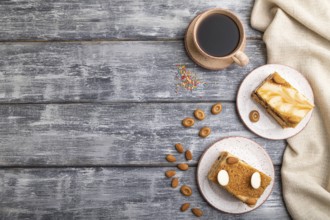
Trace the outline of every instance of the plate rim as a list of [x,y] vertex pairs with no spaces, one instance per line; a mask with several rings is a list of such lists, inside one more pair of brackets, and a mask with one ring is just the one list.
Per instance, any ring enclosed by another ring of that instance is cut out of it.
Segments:
[[238,99],[239,95],[241,92],[242,86],[247,79],[252,73],[258,69],[263,68],[266,66],[272,65],[273,66],[283,66],[291,69],[298,73],[307,83],[307,84],[310,88],[312,92],[313,103],[315,107],[316,106],[315,103],[314,91],[306,77],[297,70],[290,66],[286,65],[273,63],[269,63],[258,67],[249,72],[249,73],[243,80],[238,90],[236,98],[236,108],[241,120],[245,126],[246,127],[252,132],[258,136],[259,136],[266,139],[273,140],[284,140],[293,137],[297,135],[304,130],[309,123],[314,113],[314,107],[311,111],[311,115],[306,124],[297,132],[293,134],[283,138],[276,138],[265,136],[267,135],[260,134],[251,129],[246,123],[243,119],[240,109],[238,105]]
[[[216,141],[206,148],[203,153],[200,157],[196,171],[197,179],[196,177],[197,181],[198,189],[203,198],[210,206],[219,211],[230,214],[234,214],[239,215],[247,213],[253,211],[258,208],[266,202],[270,196],[272,194],[275,183],[275,169],[272,160],[266,150],[259,144],[255,141],[245,137],[239,136],[229,136],[221,138],[217,141]],[[245,211],[236,213],[232,212],[225,211],[218,208],[211,204],[204,194],[201,189],[201,185],[199,181],[199,176],[200,162],[204,157],[208,150],[214,146],[215,146],[215,144],[222,141],[226,139],[230,139],[233,138],[241,138],[252,142],[259,146],[265,153],[265,154],[269,161],[272,165],[272,170],[274,174],[274,179],[273,177],[271,189],[269,195],[267,195],[264,201],[257,206],[254,207],[250,210]]]

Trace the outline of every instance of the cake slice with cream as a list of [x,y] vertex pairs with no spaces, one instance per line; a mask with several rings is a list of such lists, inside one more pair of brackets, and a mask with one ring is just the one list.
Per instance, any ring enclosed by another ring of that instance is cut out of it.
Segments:
[[314,105],[302,94],[276,72],[269,76],[256,88],[252,94],[252,98],[258,103],[262,105],[266,110],[283,128],[290,127],[296,127],[308,113],[310,111],[314,108]]
[[225,151],[220,154],[219,158],[215,161],[208,173],[208,179],[222,187],[226,190],[231,194],[243,202],[252,207],[256,204],[261,195],[262,195],[267,187],[271,182],[272,178],[260,171],[254,168],[242,160],[228,152]]

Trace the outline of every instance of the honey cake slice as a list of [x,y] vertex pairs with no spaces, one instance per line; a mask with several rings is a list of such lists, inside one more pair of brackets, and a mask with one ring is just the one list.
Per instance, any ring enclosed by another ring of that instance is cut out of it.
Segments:
[[[254,168],[242,160],[226,151],[221,152],[219,157],[214,163],[209,171],[208,175],[208,179],[222,187],[234,196],[251,207],[255,206],[255,205],[260,197],[264,192],[267,187],[271,182],[272,178],[260,171]],[[219,172],[227,171],[229,177],[227,185],[224,185],[218,181]],[[257,189],[252,186],[251,179],[254,173],[260,173],[260,185]]]
[[307,114],[310,111],[314,108],[314,105],[302,94],[276,72],[267,77],[254,91],[251,96],[258,103],[263,106],[270,115],[284,128],[291,127],[293,128],[297,126]]

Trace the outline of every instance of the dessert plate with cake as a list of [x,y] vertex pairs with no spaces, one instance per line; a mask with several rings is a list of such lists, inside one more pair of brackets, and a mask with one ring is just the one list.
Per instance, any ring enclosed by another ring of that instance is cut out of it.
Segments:
[[202,156],[199,162],[197,170],[197,181],[201,193],[208,203],[217,209],[225,212],[237,214],[251,211],[255,209],[265,202],[271,193],[274,183],[274,169],[272,161],[266,151],[259,145],[255,142],[249,139],[241,137],[228,137],[217,142],[207,149]]
[[237,97],[237,108],[240,116],[245,125],[252,131],[258,135],[265,138],[277,140],[282,139],[286,139],[295,135],[301,131],[306,126],[310,119],[314,108],[314,99],[313,92],[308,82],[301,73],[287,66],[276,64],[269,64],[260,67],[252,71],[243,81],[239,89]]

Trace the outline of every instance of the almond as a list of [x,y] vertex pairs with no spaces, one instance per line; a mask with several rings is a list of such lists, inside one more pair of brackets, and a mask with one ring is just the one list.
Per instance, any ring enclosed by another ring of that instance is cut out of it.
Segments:
[[249,114],[249,118],[251,122],[258,122],[260,118],[260,115],[258,111],[256,110],[252,110]]
[[218,173],[217,178],[218,182],[221,186],[225,186],[228,185],[229,181],[229,175],[227,171],[225,170],[220,170]]
[[183,153],[184,152],[184,148],[182,144],[178,143],[174,145],[176,146],[175,147],[178,153]]
[[189,209],[190,205],[190,203],[184,203],[181,207],[180,209],[183,213],[184,212],[188,209]]
[[245,203],[250,206],[252,206],[256,204],[257,203],[257,199],[253,198],[250,198],[246,200]]
[[221,103],[217,103],[213,105],[211,109],[211,113],[214,114],[219,114],[222,110],[222,104]]
[[197,217],[201,217],[203,215],[203,211],[201,209],[197,208],[193,208],[191,209],[193,214]]
[[192,190],[189,186],[185,185],[183,185],[180,189],[181,193],[185,196],[191,196],[192,194]]
[[190,150],[188,150],[185,152],[185,156],[186,160],[192,160],[193,156]]
[[206,127],[202,127],[199,132],[199,136],[203,138],[207,137],[211,132],[211,129],[210,128],[205,126]]
[[230,164],[234,164],[238,162],[238,158],[234,157],[228,157],[226,160],[227,163]]
[[179,184],[179,179],[177,178],[173,178],[171,184],[172,188],[176,188]]
[[183,119],[182,121],[182,125],[185,127],[190,127],[194,125],[194,119],[192,118],[188,118],[190,117]]
[[181,171],[185,171],[188,170],[189,166],[188,164],[184,163],[180,164],[177,165],[178,169],[183,170]]
[[195,118],[199,120],[203,120],[205,118],[205,114],[203,110],[199,109],[196,109],[194,112],[194,114]]
[[171,170],[169,170],[165,172],[165,176],[168,178],[170,178],[174,176],[175,176],[176,172],[177,171]]
[[169,162],[176,162],[176,159],[173,155],[169,154],[166,156],[166,160]]
[[251,186],[255,189],[258,189],[261,185],[261,176],[259,172],[254,172],[251,177],[250,184],[251,182]]

